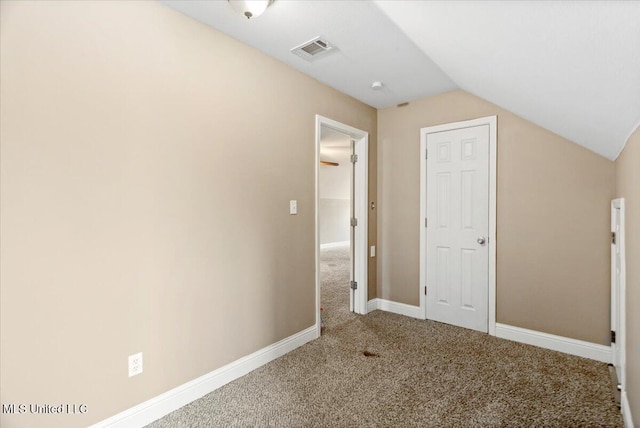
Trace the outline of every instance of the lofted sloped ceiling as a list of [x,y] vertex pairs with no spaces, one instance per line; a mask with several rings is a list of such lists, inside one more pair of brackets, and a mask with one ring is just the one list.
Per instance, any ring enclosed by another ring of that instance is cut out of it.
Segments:
[[[245,43],[373,107],[380,108],[458,88],[374,3],[368,1],[276,0],[263,15],[248,20],[232,10],[227,1],[203,1],[161,0],[161,2]],[[336,47],[331,52],[310,62],[291,53],[291,49],[319,36]],[[372,81],[383,81],[383,87],[376,91],[371,89]]]
[[630,134],[640,122],[640,2],[596,1],[527,2],[523,1],[506,2],[462,1],[458,2],[376,1],[377,5],[461,88],[479,96],[610,159],[616,158]]
[[[610,159],[616,159],[628,137],[640,123],[640,1],[495,1],[314,1],[276,0],[264,15],[249,20],[231,10],[226,1],[161,0],[162,3],[217,29],[373,107],[382,108],[460,88],[483,98]],[[334,51],[309,62],[291,53],[290,49],[318,36],[335,45]],[[373,81],[383,81],[381,90],[371,90]]]

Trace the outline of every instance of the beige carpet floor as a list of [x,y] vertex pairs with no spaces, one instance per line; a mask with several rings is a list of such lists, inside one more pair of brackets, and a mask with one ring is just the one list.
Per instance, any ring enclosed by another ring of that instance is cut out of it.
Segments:
[[379,311],[363,316],[348,313],[348,284],[344,280],[347,253],[343,248],[324,251],[322,263],[323,276],[322,292],[326,329],[321,338],[309,343],[151,424],[153,428],[178,427],[622,427],[623,423],[614,399],[606,364],[500,339],[484,334],[431,321],[423,321]]

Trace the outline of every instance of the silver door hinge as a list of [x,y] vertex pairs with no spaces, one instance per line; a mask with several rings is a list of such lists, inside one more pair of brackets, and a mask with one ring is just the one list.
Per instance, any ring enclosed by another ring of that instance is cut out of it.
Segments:
[[427,293],[427,286],[424,286],[424,294],[426,297]]
[[427,220],[427,219],[425,216],[424,227],[426,228],[428,223]]
[[356,290],[358,287],[358,285],[356,281],[351,281],[350,283],[350,287],[352,290]]
[[426,149],[425,152],[425,159],[428,159],[428,149]]
[[351,158],[351,163],[356,163],[358,160],[358,155],[356,154],[352,154],[350,160]]
[[352,227],[356,227],[358,224],[357,218],[351,218],[350,223],[350,224]]
[[616,332],[614,331],[609,332],[611,333],[610,339],[611,343],[616,343]]
[[616,245],[616,232],[612,232],[611,235],[611,237],[612,241],[611,241],[613,245]]

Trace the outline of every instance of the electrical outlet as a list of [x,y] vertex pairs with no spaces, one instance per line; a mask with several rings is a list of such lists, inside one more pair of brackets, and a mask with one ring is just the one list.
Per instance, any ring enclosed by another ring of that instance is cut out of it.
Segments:
[[128,357],[128,372],[130,377],[143,373],[143,356],[142,352],[139,353],[135,354]]

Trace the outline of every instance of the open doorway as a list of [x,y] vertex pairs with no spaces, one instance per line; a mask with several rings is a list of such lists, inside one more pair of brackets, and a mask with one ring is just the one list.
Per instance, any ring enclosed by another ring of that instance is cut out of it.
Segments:
[[325,328],[333,328],[349,320],[354,313],[365,314],[367,306],[366,252],[367,254],[367,150],[368,136],[365,132],[317,115],[316,126],[317,160],[316,193],[317,197],[316,212],[316,298],[319,313],[321,307]]
[[351,250],[351,225],[353,170],[351,160],[353,142],[351,136],[322,125],[320,143],[319,180],[319,199],[318,203],[320,248],[320,303],[323,310],[324,328],[333,328],[347,321],[353,310],[353,299],[349,297],[354,291],[350,289],[352,263]]

